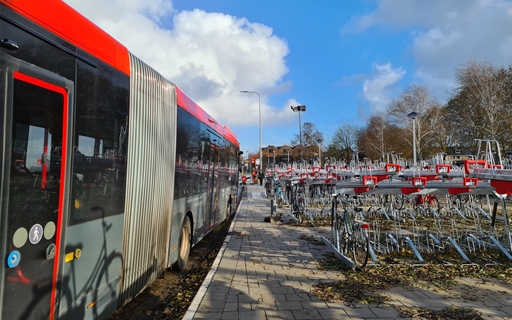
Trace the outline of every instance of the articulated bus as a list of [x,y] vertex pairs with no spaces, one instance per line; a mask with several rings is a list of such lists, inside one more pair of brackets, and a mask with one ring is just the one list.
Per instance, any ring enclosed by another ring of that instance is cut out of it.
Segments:
[[239,151],[239,143],[234,133],[211,117],[178,88],[132,54],[122,45],[60,0],[31,1],[23,0],[0,0],[0,94],[2,106],[0,199],[1,257],[0,297],[1,319],[104,319],[139,293],[169,267],[184,268],[191,248],[228,217],[236,209]]

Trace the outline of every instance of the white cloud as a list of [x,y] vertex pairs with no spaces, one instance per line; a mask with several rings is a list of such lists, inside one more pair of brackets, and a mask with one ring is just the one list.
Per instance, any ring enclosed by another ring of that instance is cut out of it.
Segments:
[[[288,71],[284,57],[290,52],[286,41],[274,35],[272,28],[240,18],[220,13],[209,13],[199,10],[176,12],[171,1],[159,0],[133,0],[129,1],[113,0],[66,0],[66,2],[97,24],[126,46],[133,53],[181,88],[195,101],[222,124],[230,126],[243,125],[258,125],[259,104],[256,95],[241,94],[240,90],[258,91],[261,95],[262,117],[266,124],[288,122],[289,115],[278,109],[267,104],[267,93],[276,91],[280,86],[290,87],[281,83],[281,79]],[[99,6],[103,10],[96,10]]]
[[375,71],[368,79],[363,82],[363,96],[370,106],[369,110],[359,110],[360,116],[364,118],[377,111],[383,111],[392,97],[395,84],[402,79],[406,72],[406,71],[401,68],[392,68],[390,63],[380,65],[375,63],[373,66]]
[[470,58],[484,59],[498,66],[506,66],[512,62],[512,8],[512,3],[508,0],[467,0],[461,1],[433,0],[429,1],[419,0],[378,0],[376,10],[366,15],[354,16],[342,31],[344,34],[364,31],[373,27],[386,27],[397,30],[409,30],[412,39],[411,50],[414,56],[416,68],[414,75],[417,81],[426,83],[435,92],[442,93],[452,89],[454,78],[454,71],[456,66]]

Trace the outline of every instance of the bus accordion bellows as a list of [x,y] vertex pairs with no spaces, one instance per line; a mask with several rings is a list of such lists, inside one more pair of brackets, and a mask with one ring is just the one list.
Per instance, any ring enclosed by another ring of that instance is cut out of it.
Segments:
[[104,319],[132,299],[169,267],[185,268],[191,248],[228,217],[236,208],[239,191],[237,185],[240,148],[235,134],[210,116],[177,87],[131,53],[117,41],[60,0],[34,1],[0,0],[0,95],[3,107],[0,117],[2,122],[1,194],[2,274],[0,283],[1,319]]

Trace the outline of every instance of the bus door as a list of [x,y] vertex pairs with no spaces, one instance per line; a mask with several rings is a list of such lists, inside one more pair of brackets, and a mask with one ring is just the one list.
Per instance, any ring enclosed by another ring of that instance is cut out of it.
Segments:
[[1,182],[3,193],[1,206],[2,232],[2,249],[3,256],[1,286],[2,307],[1,319],[53,319],[59,267],[59,245],[64,207],[64,191],[66,172],[66,149],[68,133],[68,104],[72,97],[72,83],[56,75],[28,65],[4,56],[0,56],[0,83],[3,88],[0,95],[3,106],[3,127],[2,132],[3,142],[2,177]]
[[210,155],[208,165],[208,175],[207,198],[205,220],[205,231],[210,229],[211,227],[215,225],[215,219],[217,210],[218,194],[218,172],[220,156],[219,147],[213,144],[210,144]]

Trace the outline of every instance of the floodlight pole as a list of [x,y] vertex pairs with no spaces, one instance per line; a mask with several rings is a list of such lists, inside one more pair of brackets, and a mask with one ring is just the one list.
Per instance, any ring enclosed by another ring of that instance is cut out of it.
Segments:
[[293,106],[291,106],[291,108],[294,112],[298,112],[299,116],[299,130],[301,154],[301,162],[303,159],[303,154],[302,137],[301,122],[300,118],[300,114],[301,110],[302,112],[306,111],[306,106],[304,105],[300,105],[295,107]]
[[416,131],[415,127],[416,119],[417,118],[419,114],[418,113],[413,111],[414,112],[409,113],[408,116],[413,122],[413,165],[415,166],[417,161],[416,152]]
[[261,100],[259,92],[251,91],[244,90],[239,92],[244,93],[251,93],[256,94],[258,95],[259,111],[259,163],[260,161],[259,168],[261,172],[263,168],[262,164],[262,132],[261,113]]
[[322,139],[317,139],[317,143],[319,144],[319,162],[320,168],[322,168],[321,151],[321,145],[323,141]]

